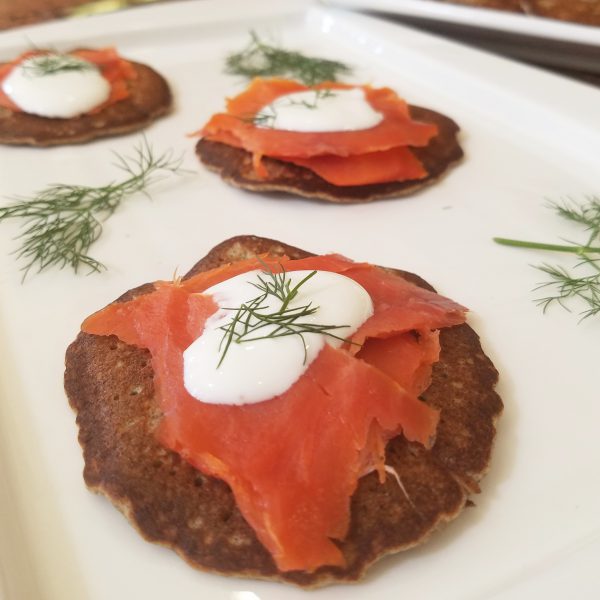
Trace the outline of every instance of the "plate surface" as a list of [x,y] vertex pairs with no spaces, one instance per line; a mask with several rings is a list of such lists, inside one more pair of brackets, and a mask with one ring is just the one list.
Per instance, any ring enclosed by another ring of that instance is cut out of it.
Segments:
[[[464,599],[561,597],[577,588],[577,598],[596,598],[600,592],[597,570],[600,546],[599,396],[596,371],[599,352],[600,320],[577,323],[577,316],[555,308],[544,315],[534,304],[531,290],[541,277],[528,265],[548,261],[567,264],[568,259],[496,246],[492,236],[542,239],[581,238],[578,228],[563,225],[544,205],[545,198],[598,193],[597,158],[600,154],[599,91],[373,18],[299,3],[255,2],[250,5],[208,0],[136,9],[135,21],[126,13],[29,28],[0,37],[0,60],[10,59],[29,43],[59,47],[116,45],[124,56],[152,65],[170,80],[177,102],[176,112],[147,129],[146,136],[156,149],[185,152],[185,165],[196,173],[157,183],[151,200],[140,195],[125,202],[107,223],[92,252],[109,270],[88,276],[50,270],[21,282],[20,266],[11,255],[19,229],[16,223],[0,224],[0,591],[6,599],[91,600],[173,597],[218,600],[293,600],[307,597],[306,592],[283,585],[214,576],[193,570],[170,551],[146,542],[109,503],[85,490],[75,420],[62,390],[63,355],[84,317],[136,285],[184,272],[214,245],[229,236],[252,233],[274,238],[317,252],[337,251],[350,257],[417,272],[445,294],[472,308],[470,321],[502,375],[498,390],[506,403],[491,469],[475,506],[421,548],[380,562],[358,586],[335,586],[309,593],[319,600],[422,598]],[[250,194],[229,187],[195,162],[193,139],[187,138],[245,84],[238,78],[223,74],[223,56],[246,45],[250,28],[291,47],[355,64],[355,80],[393,87],[410,102],[447,113],[461,125],[466,160],[439,183],[411,198],[351,206],[334,206],[297,199]],[[55,181],[96,185],[118,178],[110,151],[128,153],[142,138],[136,134],[80,146],[46,149],[0,147],[1,196],[27,195]]]

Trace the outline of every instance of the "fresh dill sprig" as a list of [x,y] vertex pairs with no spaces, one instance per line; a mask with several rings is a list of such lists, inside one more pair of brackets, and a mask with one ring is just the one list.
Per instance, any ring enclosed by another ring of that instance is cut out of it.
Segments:
[[318,106],[320,101],[324,99],[337,96],[330,88],[326,88],[322,89],[314,90],[314,99],[311,101],[307,100],[297,101],[289,98],[289,105],[293,106],[298,105],[302,106],[310,110],[315,110]]
[[[273,104],[265,107],[253,116],[244,116],[240,118],[244,121],[259,127],[268,128],[274,128],[276,119],[278,115],[277,110]],[[314,90],[314,98],[311,100],[295,100],[288,97],[286,106],[301,106],[309,110],[315,110],[318,106],[319,101],[336,95],[330,88]],[[286,96],[282,98],[286,101]]]
[[258,77],[283,76],[299,80],[307,85],[314,85],[327,81],[336,81],[340,76],[349,74],[353,71],[347,64],[337,61],[316,57],[309,57],[299,52],[286,50],[269,44],[260,39],[256,32],[250,31],[251,40],[249,44],[243,51],[229,55],[226,59],[226,73],[244,76],[249,78]]
[[127,177],[121,181],[98,187],[63,184],[53,184],[30,197],[14,197],[11,204],[0,208],[0,223],[9,219],[24,219],[23,230],[17,238],[22,244],[15,252],[17,258],[25,260],[23,280],[35,265],[38,272],[52,266],[62,268],[69,266],[76,272],[82,267],[87,267],[92,272],[100,271],[105,266],[88,254],[89,248],[102,234],[102,222],[112,215],[124,198],[138,191],[147,194],[146,189],[153,183],[162,178],[159,174],[180,173],[182,157],[175,157],[170,150],[158,156],[145,138],[134,150],[133,156],[129,157],[114,153],[117,167],[126,173]]
[[98,70],[95,65],[78,57],[67,54],[53,54],[45,54],[34,56],[23,63],[22,68],[26,75],[33,77],[40,77],[55,74],[61,72],[77,72],[93,70]]
[[[582,260],[574,266],[573,273],[562,267],[544,264],[536,268],[549,275],[550,281],[537,285],[536,290],[551,287],[555,288],[554,294],[537,300],[538,304],[546,311],[551,304],[557,303],[569,310],[566,302],[573,298],[579,298],[588,307],[580,313],[582,319],[600,314],[600,259],[593,259],[588,256],[582,256]],[[575,268],[588,267],[588,275],[575,274]]]
[[[349,327],[349,325],[333,325],[317,324],[310,321],[302,320],[315,314],[319,308],[310,303],[295,307],[289,307],[290,303],[297,297],[301,287],[318,272],[313,270],[292,288],[292,282],[284,268],[280,264],[280,272],[274,272],[265,265],[265,270],[257,277],[258,283],[248,282],[259,290],[260,294],[254,298],[243,303],[238,307],[224,309],[235,312],[233,318],[220,328],[224,333],[219,346],[220,356],[217,368],[222,364],[232,343],[241,343],[294,335],[299,336],[303,344],[305,363],[307,356],[307,348],[303,333],[317,333],[345,341],[346,339],[337,335],[332,331]],[[281,304],[278,309],[272,309],[268,301],[274,299],[279,300]]]
[[582,244],[570,242],[566,244],[550,244],[502,238],[493,238],[497,243],[517,247],[571,253],[576,254],[579,260],[570,270],[561,266],[556,266],[546,263],[534,267],[549,276],[550,280],[539,284],[534,290],[551,290],[550,294],[535,301],[546,311],[551,305],[557,304],[570,311],[568,304],[571,300],[578,299],[586,307],[580,314],[583,319],[600,314],[600,258],[593,257],[600,252],[600,197],[593,196],[588,198],[585,203],[579,204],[572,201],[566,201],[549,205],[560,217],[584,226],[588,236],[586,241]]
[[270,105],[265,107],[259,112],[254,115],[251,115],[247,117],[242,117],[242,120],[251,124],[258,127],[269,128],[273,128],[275,121],[277,117],[277,111]]

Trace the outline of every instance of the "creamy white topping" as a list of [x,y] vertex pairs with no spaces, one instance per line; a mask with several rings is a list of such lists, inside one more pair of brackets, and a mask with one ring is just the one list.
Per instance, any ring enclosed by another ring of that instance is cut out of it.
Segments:
[[[45,54],[27,59],[13,69],[2,83],[3,92],[24,112],[50,118],[72,118],[87,112],[106,101],[110,94],[110,84],[101,74],[97,67],[90,62],[68,55],[68,61],[72,66],[71,68],[51,70],[44,68],[44,64],[48,64],[48,57],[57,61],[63,60],[66,55]],[[72,68],[77,63],[81,68]]]
[[[206,403],[238,405],[263,401],[285,392],[305,371],[326,343],[338,348],[344,341],[319,333],[303,333],[302,338],[298,335],[282,336],[230,344],[219,367],[223,349],[224,331],[220,328],[230,324],[237,311],[225,308],[237,308],[261,294],[253,284],[259,284],[258,275],[265,279],[265,273],[257,270],[234,277],[203,292],[212,296],[220,308],[207,320],[203,333],[184,351],[184,386],[192,396]],[[297,309],[310,303],[318,308],[314,314],[299,320],[317,325],[345,325],[330,332],[344,339],[352,335],[373,312],[373,305],[367,290],[351,279],[337,273],[319,271],[305,282],[287,308]],[[293,288],[312,271],[293,271],[286,274]],[[265,303],[269,308],[263,312],[272,313],[281,309],[282,301],[270,295]],[[276,327],[270,324],[253,332],[252,337],[265,336],[273,333]],[[242,324],[237,323],[236,332],[242,332]]]
[[319,132],[352,131],[372,128],[381,122],[383,118],[382,114],[374,110],[365,97],[364,90],[356,88],[347,90],[313,90],[294,93],[279,97],[272,103],[262,108],[255,117],[255,124],[259,127],[301,132]]

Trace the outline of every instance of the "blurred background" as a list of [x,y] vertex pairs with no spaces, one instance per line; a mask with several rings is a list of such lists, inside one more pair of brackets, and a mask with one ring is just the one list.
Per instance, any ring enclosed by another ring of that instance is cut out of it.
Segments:
[[[562,39],[560,35],[551,40],[547,37],[539,38],[533,35],[494,26],[494,22],[506,15],[526,22],[534,17],[537,22],[575,24],[589,30],[600,30],[600,0],[399,0],[395,2],[383,2],[364,0],[319,0],[324,3],[376,13],[381,16],[469,45],[533,65],[576,80],[600,87],[600,43],[574,43],[572,34],[569,40]],[[0,0],[0,31],[56,19],[82,17],[156,3],[170,2],[174,0],[40,0]],[[454,7],[462,9],[463,13],[476,11],[483,15],[489,27],[482,26],[481,19],[477,19],[477,26],[471,26],[469,14],[458,19],[436,18],[431,10],[426,17],[416,16],[414,10],[403,11],[402,6],[421,6],[441,9],[445,5],[449,12]],[[229,0],[232,5],[236,2],[244,3],[250,0]]]
[[[86,0],[0,0],[0,30],[65,17],[87,15],[103,12],[108,12],[125,8],[157,2],[165,2],[171,0],[97,0],[93,2]],[[600,25],[600,0],[432,0],[434,1],[534,15],[590,25]],[[368,0],[363,3],[368,8]],[[238,0],[243,3],[248,0]]]

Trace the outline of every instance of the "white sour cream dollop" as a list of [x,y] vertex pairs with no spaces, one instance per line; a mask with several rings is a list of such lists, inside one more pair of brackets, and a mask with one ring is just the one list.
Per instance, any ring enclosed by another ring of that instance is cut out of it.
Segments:
[[[203,333],[184,351],[184,385],[188,392],[197,399],[207,403],[237,405],[263,401],[285,392],[305,371],[326,343],[338,348],[344,341],[319,333],[303,333],[306,349],[301,338],[295,335],[230,344],[223,362],[218,366],[223,348],[222,343],[224,332],[220,327],[228,325],[236,312],[225,308],[238,307],[261,294],[254,285],[259,283],[257,276],[266,276],[259,270],[237,276],[208,289],[203,293],[211,295],[220,308],[207,320]],[[314,314],[301,320],[321,325],[343,325],[347,327],[331,330],[335,335],[346,338],[354,333],[373,312],[372,300],[366,290],[352,279],[336,273],[319,271],[302,285],[296,298],[287,307],[295,308],[310,304],[318,309]],[[293,271],[286,274],[292,288],[312,271]],[[281,308],[282,302],[272,295],[268,296],[269,314]],[[267,335],[274,330],[275,324],[256,331],[257,336]]]
[[364,90],[356,88],[345,90],[313,90],[294,93],[279,97],[272,103],[262,108],[255,117],[255,124],[259,127],[300,132],[323,132],[352,131],[372,128],[380,123],[383,118],[382,114],[374,110],[365,97]]
[[57,70],[53,72],[45,72],[39,65],[39,61],[55,56],[59,59],[65,55],[50,55],[45,54],[26,59],[12,70],[2,83],[2,90],[20,109],[27,113],[49,118],[73,118],[89,111],[106,101],[110,95],[111,85],[101,74],[97,67],[90,62],[69,55],[68,60],[72,63],[78,62],[82,65],[82,69]]

